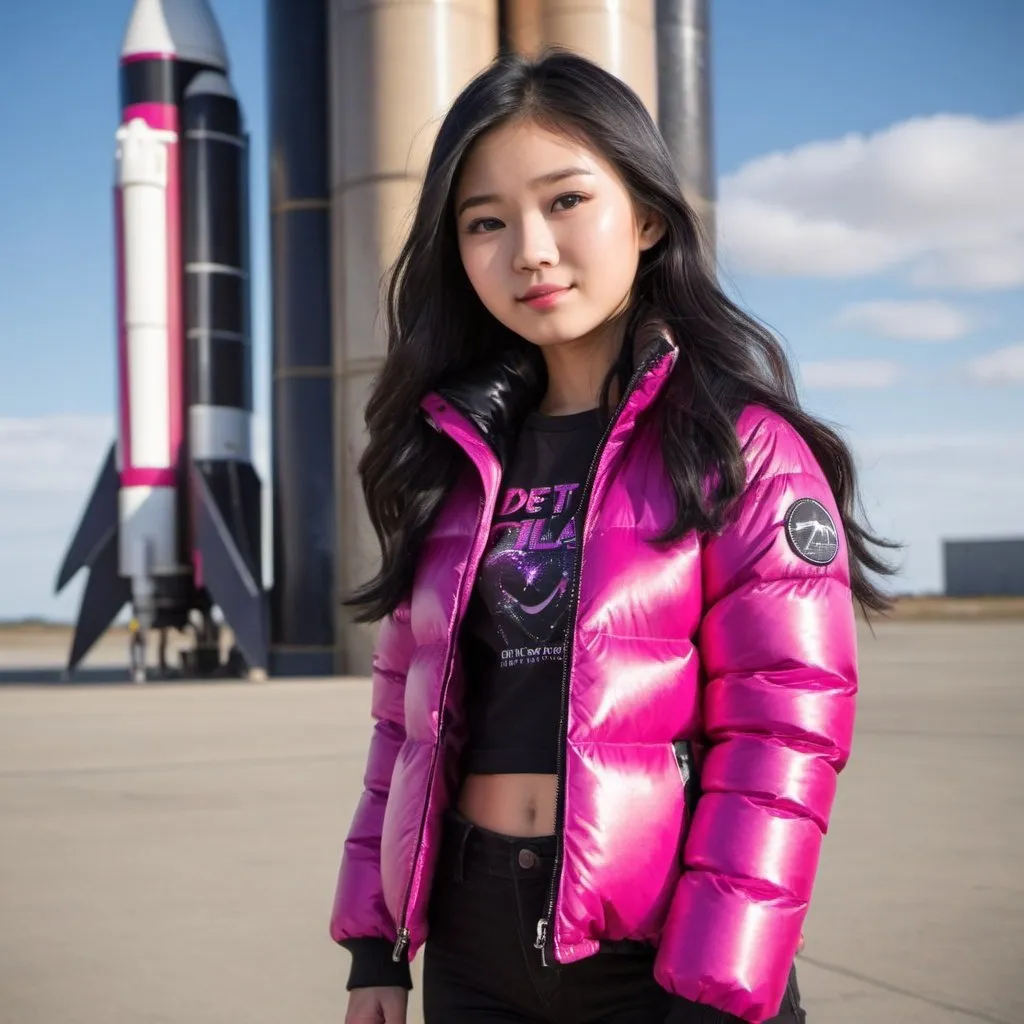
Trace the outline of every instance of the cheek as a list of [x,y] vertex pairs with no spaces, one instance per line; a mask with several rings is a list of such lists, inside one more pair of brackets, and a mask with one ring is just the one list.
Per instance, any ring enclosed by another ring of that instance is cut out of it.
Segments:
[[626,202],[617,202],[602,209],[595,228],[596,233],[595,244],[605,246],[614,246],[616,251],[633,253],[639,251],[639,240],[635,216],[630,204]]
[[589,271],[588,276],[603,287],[619,287],[623,280],[631,280],[636,271],[639,257],[639,239],[631,209],[612,206],[595,211],[595,216],[588,220],[585,231],[581,232],[575,240],[576,253],[585,261]]
[[629,202],[617,200],[611,201],[597,201],[581,212],[582,216],[570,223],[570,229],[560,240],[564,255],[568,255],[566,249],[571,249],[573,257],[585,262],[593,269],[607,262],[607,257],[609,253],[625,254],[631,251],[638,251],[639,245],[635,217]]
[[495,245],[469,245],[460,246],[463,266],[467,277],[474,291],[486,309],[501,320],[505,314],[504,308],[507,295],[507,287],[499,268],[500,253]]
[[475,240],[460,246],[463,265],[468,278],[478,292],[494,286],[491,282],[494,276],[495,256],[494,247],[490,245],[474,244]]

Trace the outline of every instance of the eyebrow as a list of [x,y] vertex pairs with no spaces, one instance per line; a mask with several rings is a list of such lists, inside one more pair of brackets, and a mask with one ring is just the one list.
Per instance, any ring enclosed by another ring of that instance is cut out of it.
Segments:
[[[587,169],[579,167],[568,167],[541,175],[532,179],[528,183],[530,187],[554,184],[571,177],[578,176],[593,176],[593,172]],[[501,197],[496,194],[487,194],[468,197],[458,207],[457,216],[461,216],[467,209],[499,201]]]

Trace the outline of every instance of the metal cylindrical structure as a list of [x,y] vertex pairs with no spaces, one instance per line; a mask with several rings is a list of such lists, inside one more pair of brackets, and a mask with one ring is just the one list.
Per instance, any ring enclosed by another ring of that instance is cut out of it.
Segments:
[[[436,0],[428,4],[411,0],[332,0],[330,7],[330,114],[334,324],[334,409],[337,443],[335,502],[337,539],[336,594],[338,598],[374,574],[379,563],[379,547],[365,510],[356,466],[365,445],[364,411],[372,382],[387,351],[379,320],[381,280],[403,241],[440,117],[466,83],[493,59],[499,46],[496,0]],[[335,672],[365,674],[370,668],[375,630],[355,625],[337,601]]]
[[661,132],[671,153],[686,198],[699,215],[708,243],[715,247],[715,182],[711,89],[710,43],[710,17],[708,0],[657,0],[656,11],[658,87],[658,121]]
[[502,34],[504,46],[532,56],[548,44],[562,46],[587,56],[624,81],[636,91],[653,116],[657,114],[658,90],[656,74],[654,0],[514,0],[504,0],[502,7]]
[[545,0],[499,0],[501,45],[503,50],[515,51],[533,57],[544,47],[544,12]]
[[332,403],[330,198],[328,172],[328,77],[327,0],[268,0],[267,7],[273,339],[272,344],[272,442],[274,583],[271,600],[271,671],[277,674],[328,674],[333,669],[336,547],[334,479],[335,451]]

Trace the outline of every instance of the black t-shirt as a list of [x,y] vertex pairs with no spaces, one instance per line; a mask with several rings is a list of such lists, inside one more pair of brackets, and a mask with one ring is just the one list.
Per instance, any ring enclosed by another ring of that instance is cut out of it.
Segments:
[[485,557],[481,565],[461,635],[465,671],[469,735],[462,768],[466,773],[555,773],[567,611],[577,548],[576,535],[582,525],[577,514],[586,477],[604,428],[599,410],[564,416],[529,415],[506,470]]

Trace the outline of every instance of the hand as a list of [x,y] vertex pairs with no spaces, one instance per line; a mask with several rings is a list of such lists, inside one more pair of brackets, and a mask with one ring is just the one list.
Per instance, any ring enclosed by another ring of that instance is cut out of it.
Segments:
[[350,992],[345,1024],[406,1024],[408,997],[408,990],[401,987],[375,987],[355,989]]
[[803,950],[805,943],[804,935],[801,931],[800,935],[797,950],[798,955]]

